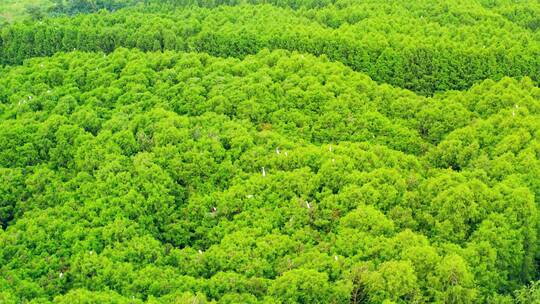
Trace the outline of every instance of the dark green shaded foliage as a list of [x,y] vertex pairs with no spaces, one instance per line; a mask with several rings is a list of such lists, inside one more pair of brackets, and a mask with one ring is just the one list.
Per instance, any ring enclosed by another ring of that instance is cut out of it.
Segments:
[[540,74],[540,38],[528,29],[477,3],[455,1],[437,4],[432,1],[421,1],[415,4],[404,4],[400,1],[386,3],[341,1],[334,4],[308,5],[297,10],[290,10],[296,4],[287,2],[280,7],[264,4],[230,6],[237,3],[200,4],[206,7],[177,3],[179,7],[152,4],[113,13],[102,12],[98,14],[82,15],[75,18],[53,18],[40,23],[15,24],[1,30],[0,63],[7,64],[21,63],[26,58],[51,55],[59,51],[81,50],[110,52],[119,47],[138,48],[144,51],[156,51],[169,50],[206,52],[216,56],[244,58],[247,54],[254,54],[265,48],[307,52],[317,55],[324,54],[332,60],[341,62],[357,71],[364,72],[375,80],[412,90],[423,95],[454,89],[463,90],[487,78],[498,80],[505,76],[527,76],[537,82]]

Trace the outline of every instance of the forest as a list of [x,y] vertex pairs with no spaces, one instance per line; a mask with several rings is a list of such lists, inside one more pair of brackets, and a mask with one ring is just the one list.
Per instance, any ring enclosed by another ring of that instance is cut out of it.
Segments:
[[93,304],[312,303],[391,304],[414,303],[540,304],[540,2],[532,0],[92,0],[8,1],[0,5],[0,304]]

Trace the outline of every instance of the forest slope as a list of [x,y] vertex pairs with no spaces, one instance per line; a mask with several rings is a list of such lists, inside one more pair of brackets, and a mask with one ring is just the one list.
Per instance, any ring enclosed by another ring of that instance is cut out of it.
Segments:
[[369,2],[342,2],[311,9],[294,9],[269,5],[221,6],[206,8],[188,6],[174,9],[160,4],[134,8],[112,13],[81,15],[74,18],[54,18],[35,23],[15,24],[2,29],[0,36],[0,56],[2,64],[18,64],[27,58],[52,55],[57,52],[75,50],[112,52],[116,47],[138,48],[144,51],[171,50],[205,52],[217,56],[242,58],[266,48],[273,49],[284,49],[317,55],[325,54],[331,59],[345,64],[357,71],[364,72],[377,81],[412,90],[423,95],[454,89],[464,90],[485,79],[498,80],[505,76],[527,76],[537,82],[540,74],[540,33],[492,11],[475,2],[467,4],[457,1],[435,4],[431,1],[421,1],[413,5],[398,1],[385,3]]
[[373,81],[367,76],[326,58],[293,52],[267,50],[240,59],[215,57],[202,53],[152,52],[118,49],[109,54],[76,52],[29,60],[24,65],[2,68],[0,82],[0,218],[4,229],[0,229],[0,300],[6,303],[25,301],[72,303],[78,299],[124,303],[218,302],[223,303],[405,303],[417,302],[460,303],[526,303],[530,294],[523,288],[514,299],[514,292],[538,276],[536,260],[539,256],[538,233],[540,89],[529,79],[487,80],[464,92],[454,91],[429,98]]

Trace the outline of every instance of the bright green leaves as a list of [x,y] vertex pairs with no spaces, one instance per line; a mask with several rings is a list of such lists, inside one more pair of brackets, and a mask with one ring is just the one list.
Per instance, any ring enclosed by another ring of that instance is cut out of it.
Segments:
[[[0,299],[5,301],[39,299],[45,301],[130,302],[315,303],[471,303],[509,300],[517,288],[535,279],[538,250],[538,157],[537,88],[527,80],[487,81],[466,92],[453,92],[428,98],[370,81],[366,76],[323,58],[282,51],[266,51],[243,59],[220,59],[201,54],[151,53],[122,49],[110,54],[73,53],[28,62],[25,66],[5,69],[7,77],[1,78],[0,168],[0,263],[6,276],[0,279]],[[534,298],[535,286],[515,294],[520,299]],[[380,61],[392,62],[394,54],[388,51]],[[418,53],[418,61],[430,55]]]
[[350,287],[339,284],[330,284],[326,274],[307,269],[297,269],[286,272],[276,280],[270,288],[269,294],[282,303],[329,303],[334,302],[338,303],[347,301]]
[[433,283],[436,288],[434,288],[440,291],[436,293],[435,298],[437,302],[446,303],[473,303],[477,301],[477,291],[473,288],[475,287],[473,275],[469,272],[467,264],[460,256],[454,255],[450,255],[443,258],[436,268],[437,279]]
[[381,303],[387,300],[398,303],[414,302],[418,292],[417,289],[417,279],[412,266],[410,262],[402,261],[390,261],[381,264],[376,272],[370,273],[366,278],[368,290],[373,290],[370,293],[370,299],[372,303]]

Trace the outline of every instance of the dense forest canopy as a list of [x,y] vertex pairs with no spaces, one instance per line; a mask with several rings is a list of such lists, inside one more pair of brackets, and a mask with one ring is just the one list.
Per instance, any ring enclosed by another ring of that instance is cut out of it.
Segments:
[[0,192],[0,303],[509,303],[540,303],[540,10],[538,1],[489,0],[468,1],[234,0],[58,1],[0,27]]
[[537,82],[540,76],[540,34],[484,7],[478,3],[439,3],[429,0],[407,5],[399,1],[338,2],[314,9],[304,8],[297,10],[265,4],[211,7],[158,5],[139,6],[120,12],[79,15],[75,18],[56,18],[28,24],[17,24],[6,27],[0,32],[0,63],[13,64],[35,56],[48,56],[60,51],[84,50],[110,52],[119,47],[138,48],[144,51],[172,50],[205,52],[217,56],[241,58],[249,54],[254,54],[265,48],[290,50],[328,56],[331,60],[340,61],[357,71],[366,73],[374,80],[387,83],[427,95],[452,89],[463,90],[482,80],[489,78],[498,80],[505,76],[527,76]]

